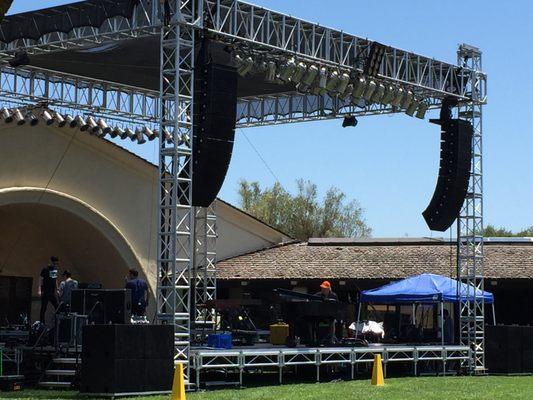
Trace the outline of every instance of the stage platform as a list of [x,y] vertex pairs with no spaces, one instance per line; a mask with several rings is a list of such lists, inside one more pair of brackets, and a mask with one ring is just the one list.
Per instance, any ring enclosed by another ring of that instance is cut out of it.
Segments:
[[442,371],[446,374],[446,364],[452,361],[467,361],[470,357],[470,350],[468,346],[416,345],[383,345],[379,344],[366,347],[300,347],[294,348],[268,345],[249,347],[240,347],[226,350],[220,349],[192,348],[190,354],[191,366],[195,372],[196,382],[196,387],[200,388],[202,372],[210,370],[218,370],[227,372],[238,371],[240,386],[243,382],[243,373],[248,369],[277,369],[279,383],[283,383],[283,373],[293,366],[316,366],[316,381],[320,382],[320,367],[326,365],[340,365],[349,366],[351,379],[355,378],[357,365],[371,365],[376,354],[381,354],[383,362],[385,376],[387,372],[387,364],[402,362],[412,363],[414,376],[418,374],[418,362],[437,362],[442,363]]

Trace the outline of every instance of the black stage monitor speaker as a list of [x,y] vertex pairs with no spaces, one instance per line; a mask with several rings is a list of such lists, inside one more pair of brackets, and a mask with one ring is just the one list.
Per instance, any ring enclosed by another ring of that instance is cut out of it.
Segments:
[[26,315],[30,320],[32,288],[32,278],[25,277],[5,276],[0,276],[0,325],[5,323],[12,324],[23,324],[21,316]]
[[204,38],[197,53],[194,85],[193,152],[193,176],[192,199],[193,205],[207,207],[214,201],[224,181],[229,165],[232,153],[235,133],[238,75],[234,67],[215,63],[210,60],[209,42]]
[[441,126],[441,142],[439,174],[435,191],[429,205],[422,214],[429,228],[436,231],[445,231],[453,224],[459,213],[467,193],[470,175],[473,128],[469,122],[461,119],[447,119],[440,122]]
[[166,391],[171,390],[174,367],[173,357],[174,351],[174,330],[172,325],[93,325],[83,327],[83,343],[80,391],[84,393],[103,394],[136,393]]
[[131,290],[127,289],[78,289],[72,291],[71,306],[71,311],[80,314],[88,316],[88,323],[105,324],[109,323],[120,324],[129,324],[131,320]]

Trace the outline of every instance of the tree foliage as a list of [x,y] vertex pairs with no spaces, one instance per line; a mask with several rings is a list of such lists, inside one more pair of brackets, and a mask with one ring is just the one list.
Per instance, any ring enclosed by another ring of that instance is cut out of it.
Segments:
[[487,237],[533,237],[533,225],[527,228],[517,232],[512,231],[503,227],[497,228],[489,223],[484,230],[484,236]]
[[330,188],[323,199],[319,202],[316,184],[301,179],[297,181],[297,193],[293,195],[286,191],[278,182],[271,187],[261,188],[258,182],[250,182],[242,180],[239,187],[240,205],[244,211],[299,240],[306,240],[311,237],[361,237],[370,236],[371,230],[366,224],[363,218],[363,210],[356,200],[347,201],[345,194],[335,187]]

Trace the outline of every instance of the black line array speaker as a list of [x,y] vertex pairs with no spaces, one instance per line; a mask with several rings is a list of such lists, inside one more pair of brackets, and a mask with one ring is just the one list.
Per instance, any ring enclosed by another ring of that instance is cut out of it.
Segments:
[[117,394],[171,391],[174,368],[173,354],[174,350],[173,344],[174,332],[172,325],[117,325],[91,325],[83,327],[83,342],[81,376],[80,391],[84,393]]
[[533,326],[505,325],[498,325],[494,326],[486,326],[485,331],[485,339],[486,365],[490,373],[502,373],[506,374],[529,373],[533,373]]
[[194,86],[193,151],[193,172],[192,205],[207,207],[214,201],[224,181],[230,162],[233,148],[235,132],[237,99],[237,87],[238,75],[235,67],[215,63],[210,59],[209,43],[208,39],[202,39],[200,47],[197,51]]
[[131,289],[78,289],[72,291],[71,304],[71,311],[80,314],[88,316],[88,322],[92,324],[106,324],[110,323],[119,324],[129,324],[131,321]]
[[440,167],[436,188],[429,205],[422,214],[429,228],[436,231],[446,231],[453,223],[459,214],[467,193],[470,176],[473,127],[469,122],[461,119],[447,119],[440,122],[441,128]]

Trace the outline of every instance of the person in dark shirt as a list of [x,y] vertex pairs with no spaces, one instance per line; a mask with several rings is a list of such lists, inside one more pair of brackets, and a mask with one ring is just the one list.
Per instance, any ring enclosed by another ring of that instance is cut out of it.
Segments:
[[138,277],[138,271],[130,268],[126,283],[125,288],[131,290],[132,298],[132,314],[135,316],[144,316],[148,305],[148,286],[145,280]]
[[49,302],[53,305],[54,309],[57,309],[58,305],[57,297],[57,281],[59,261],[58,257],[53,256],[50,258],[51,264],[41,270],[40,277],[39,294],[41,298],[40,318],[40,322],[45,323],[45,316],[47,307]]
[[[314,294],[316,296],[320,296],[325,301],[329,301],[338,302],[338,297],[336,293],[332,291],[331,287],[331,283],[325,279],[320,286],[320,291]],[[322,342],[325,342],[330,345],[336,343],[335,331],[336,319],[330,319],[327,321],[329,324],[328,336],[324,338],[318,338],[318,329],[315,327],[316,332],[313,335]]]
[[443,315],[444,323],[443,327],[444,335],[444,343],[447,344],[454,344],[455,341],[454,322],[450,315],[448,310],[444,308]]

